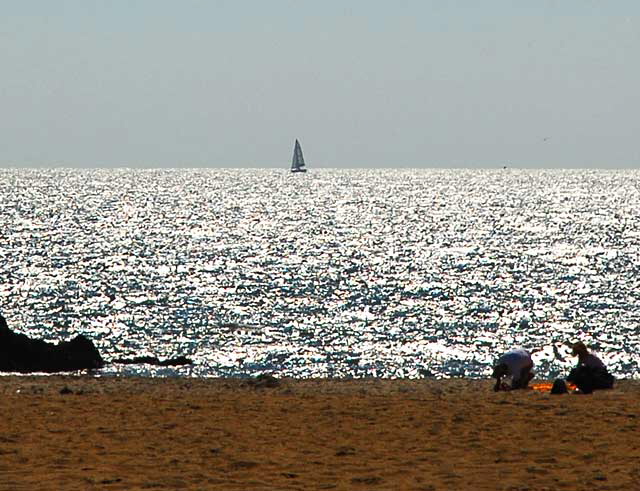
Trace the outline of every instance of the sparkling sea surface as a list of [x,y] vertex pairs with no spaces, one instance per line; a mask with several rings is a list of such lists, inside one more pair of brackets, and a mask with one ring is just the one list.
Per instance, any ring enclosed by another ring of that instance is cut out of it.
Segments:
[[495,357],[514,346],[538,350],[533,357],[538,377],[562,377],[575,362],[566,344],[579,339],[591,346],[618,378],[639,378],[640,370],[640,171],[566,170],[316,170],[294,175],[285,170],[134,170],[0,169],[0,310],[13,330],[56,343],[82,333],[93,339],[105,360],[143,355],[165,358],[182,355],[192,358],[194,365],[172,368],[109,363],[99,374],[170,376],[252,376],[262,373],[298,377],[489,377]]

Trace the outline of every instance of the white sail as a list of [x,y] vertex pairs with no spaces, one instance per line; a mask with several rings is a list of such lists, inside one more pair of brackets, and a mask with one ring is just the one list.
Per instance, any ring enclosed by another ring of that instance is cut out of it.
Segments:
[[292,172],[306,172],[304,159],[301,147],[299,141],[296,139],[293,153],[291,169]]

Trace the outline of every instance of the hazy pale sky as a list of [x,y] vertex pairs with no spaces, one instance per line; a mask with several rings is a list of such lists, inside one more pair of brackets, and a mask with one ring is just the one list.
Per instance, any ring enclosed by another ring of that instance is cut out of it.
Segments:
[[0,166],[153,167],[288,167],[295,138],[300,138],[309,167],[600,167],[640,167],[640,3],[636,0],[599,1],[581,0],[464,0],[353,0],[218,0],[0,0]]

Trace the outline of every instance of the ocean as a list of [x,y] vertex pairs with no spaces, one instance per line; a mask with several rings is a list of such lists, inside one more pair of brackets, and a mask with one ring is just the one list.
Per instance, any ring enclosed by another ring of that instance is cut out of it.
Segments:
[[263,373],[292,377],[393,378],[489,377],[493,361],[503,352],[515,347],[531,348],[538,377],[564,376],[575,362],[566,344],[579,339],[590,345],[618,378],[640,377],[640,171],[570,170],[349,170],[321,169],[297,175],[278,169],[142,170],[1,169],[0,174],[0,310],[13,330],[56,343],[82,333],[94,341],[105,360],[143,355],[190,357],[194,364],[177,367],[109,364],[97,374],[161,376],[253,376]]

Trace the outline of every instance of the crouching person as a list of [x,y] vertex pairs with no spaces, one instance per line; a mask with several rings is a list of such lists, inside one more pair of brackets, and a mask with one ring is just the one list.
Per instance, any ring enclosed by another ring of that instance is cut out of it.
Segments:
[[[497,379],[493,391],[522,389],[527,388],[529,381],[534,377],[533,368],[533,362],[530,353],[523,349],[514,349],[502,355],[497,361],[494,367],[492,377]],[[511,385],[502,381],[504,377],[511,377]]]
[[587,394],[599,389],[609,389],[613,387],[614,381],[614,377],[610,374],[602,361],[595,355],[589,352],[586,346],[581,342],[577,342],[573,344],[572,356],[578,356],[578,365],[572,369],[566,380],[575,384],[582,393]]

